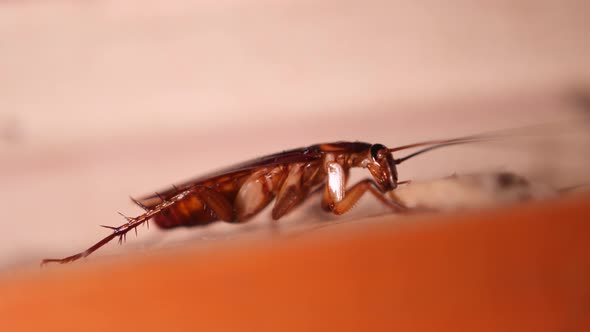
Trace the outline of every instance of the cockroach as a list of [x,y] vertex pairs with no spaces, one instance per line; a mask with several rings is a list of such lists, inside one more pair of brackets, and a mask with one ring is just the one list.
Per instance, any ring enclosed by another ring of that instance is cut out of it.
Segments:
[[[122,242],[128,232],[152,219],[160,228],[167,229],[183,226],[202,226],[217,221],[239,223],[247,221],[275,200],[271,215],[273,220],[278,220],[294,209],[313,193],[322,193],[321,206],[325,211],[338,215],[346,213],[368,192],[394,211],[400,212],[409,209],[395,196],[395,188],[407,181],[398,181],[397,165],[425,152],[445,146],[489,140],[491,135],[476,135],[452,139],[428,141],[392,148],[383,145],[360,142],[341,142],[318,144],[266,156],[239,164],[205,176],[191,180],[165,191],[136,200],[130,199],[146,212],[136,217],[124,217],[127,221],[118,227],[102,226],[112,230],[112,233],[84,251],[61,259],[43,259],[41,264],[52,262],[67,263],[86,257],[115,238]],[[370,176],[346,189],[350,169],[358,167],[368,169]],[[398,159],[393,158],[393,152],[419,147],[423,149]]]

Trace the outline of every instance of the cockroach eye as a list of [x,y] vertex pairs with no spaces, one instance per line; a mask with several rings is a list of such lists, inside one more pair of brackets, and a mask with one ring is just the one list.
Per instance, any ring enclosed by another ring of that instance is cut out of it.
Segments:
[[371,146],[370,151],[371,156],[373,160],[377,160],[379,152],[380,151],[388,148],[381,144],[375,144]]

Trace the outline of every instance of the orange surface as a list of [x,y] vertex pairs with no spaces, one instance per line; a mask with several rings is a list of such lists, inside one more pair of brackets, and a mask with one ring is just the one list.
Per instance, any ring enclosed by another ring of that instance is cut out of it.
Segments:
[[106,264],[89,260],[87,264],[58,266],[19,276],[4,276],[0,282],[0,330],[83,330],[168,331],[185,330],[208,331],[277,331],[327,330],[368,331],[382,330],[443,331],[590,331],[590,197],[586,195],[489,211],[444,215],[419,215],[398,219],[386,216],[339,224],[295,237],[236,243],[206,248],[185,248],[173,254],[158,253],[147,257],[131,256]]

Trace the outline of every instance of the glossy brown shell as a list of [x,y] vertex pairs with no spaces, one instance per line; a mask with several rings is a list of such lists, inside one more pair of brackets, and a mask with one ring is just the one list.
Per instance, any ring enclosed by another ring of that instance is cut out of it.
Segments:
[[[163,200],[167,200],[186,189],[196,186],[206,187],[212,189],[223,196],[233,205],[238,192],[250,175],[261,169],[282,166],[286,166],[297,163],[310,163],[322,159],[325,154],[341,152],[350,153],[358,153],[368,150],[372,144],[361,142],[337,142],[331,143],[318,144],[306,147],[289,150],[265,156],[234,165],[220,170],[185,182],[167,190],[141,198],[139,202],[151,209]],[[181,226],[190,226],[205,225],[220,219],[199,199],[193,195],[180,201],[170,208],[157,215],[153,218],[157,225],[163,228],[169,228]]]

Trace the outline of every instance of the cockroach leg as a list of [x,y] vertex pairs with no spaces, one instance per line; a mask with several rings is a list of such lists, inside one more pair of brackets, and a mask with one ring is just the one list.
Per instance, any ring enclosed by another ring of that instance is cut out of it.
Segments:
[[384,194],[379,191],[376,183],[371,179],[366,179],[357,183],[345,192],[344,196],[341,201],[334,200],[327,190],[322,201],[322,206],[324,209],[337,215],[343,214],[349,211],[360,199],[367,191],[374,195],[377,199],[397,212],[403,212],[408,209],[401,203],[397,201],[388,199]]
[[98,225],[101,227],[113,230],[114,231],[115,231],[119,228],[118,227],[105,225]]
[[[385,198],[385,195],[381,194],[381,197],[386,200],[389,206],[396,212],[407,212],[410,210],[399,198],[396,194],[395,190],[391,191],[390,191],[386,194],[389,196],[389,200]],[[407,183],[412,182],[409,180],[403,182]]]
[[134,198],[130,196],[129,198],[131,199],[133,203],[134,203],[140,207],[145,211],[149,211],[149,207],[146,206],[139,201]]
[[125,242],[126,242],[126,233],[124,233],[120,235],[118,240],[118,244],[121,245]]
[[[303,202],[307,198],[309,197],[309,193],[315,182],[316,175],[312,175],[307,181],[303,181],[303,177],[305,169],[305,164],[301,163],[293,164],[289,167],[289,172],[278,192],[272,211],[272,219],[276,221]],[[311,167],[317,167],[317,165],[307,165]]]
[[236,222],[242,222],[246,221],[266,207],[272,200],[278,190],[277,187],[287,174],[282,167],[271,169],[264,169],[253,174],[244,182],[237,194],[234,204]]
[[120,212],[116,212],[126,220],[129,222],[131,222],[133,219],[132,218],[127,216]]
[[344,198],[346,186],[346,176],[343,167],[339,163],[335,162],[327,162],[326,165],[327,181],[325,187],[325,193],[324,197],[326,202],[341,202]]
[[212,211],[219,219],[230,223],[233,219],[233,209],[232,204],[228,201],[226,197],[214,190],[206,187],[200,187],[195,190],[195,195],[203,202],[204,206]]
[[395,212],[400,212],[407,209],[397,201],[392,201],[386,198],[373,179],[366,179],[359,182],[347,190],[345,188],[347,175],[342,166],[336,162],[328,162],[325,166],[327,175],[327,179],[325,187],[324,194],[322,201],[322,208],[337,215],[344,214],[352,208],[367,191],[374,195],[379,200],[386,205],[392,208]]
[[60,259],[46,259],[42,260],[41,265],[48,263],[54,262],[63,264],[77,260],[88,256],[118,236],[119,240],[121,244],[127,233],[131,230],[146,222],[151,218],[161,213],[165,210],[187,197],[189,195],[193,194],[201,188],[194,186],[174,196],[168,200],[164,200],[160,203],[139,216],[134,218],[124,216],[127,221],[125,224],[117,227],[101,225],[103,227],[108,228],[113,230],[113,232],[86,250],[80,253]]
[[272,220],[278,220],[303,200],[303,196],[301,185],[301,181],[303,174],[303,163],[298,163],[289,166],[289,172],[278,193],[272,211]]
[[182,190],[180,189],[174,184],[172,184],[173,191],[175,192],[179,192]]

